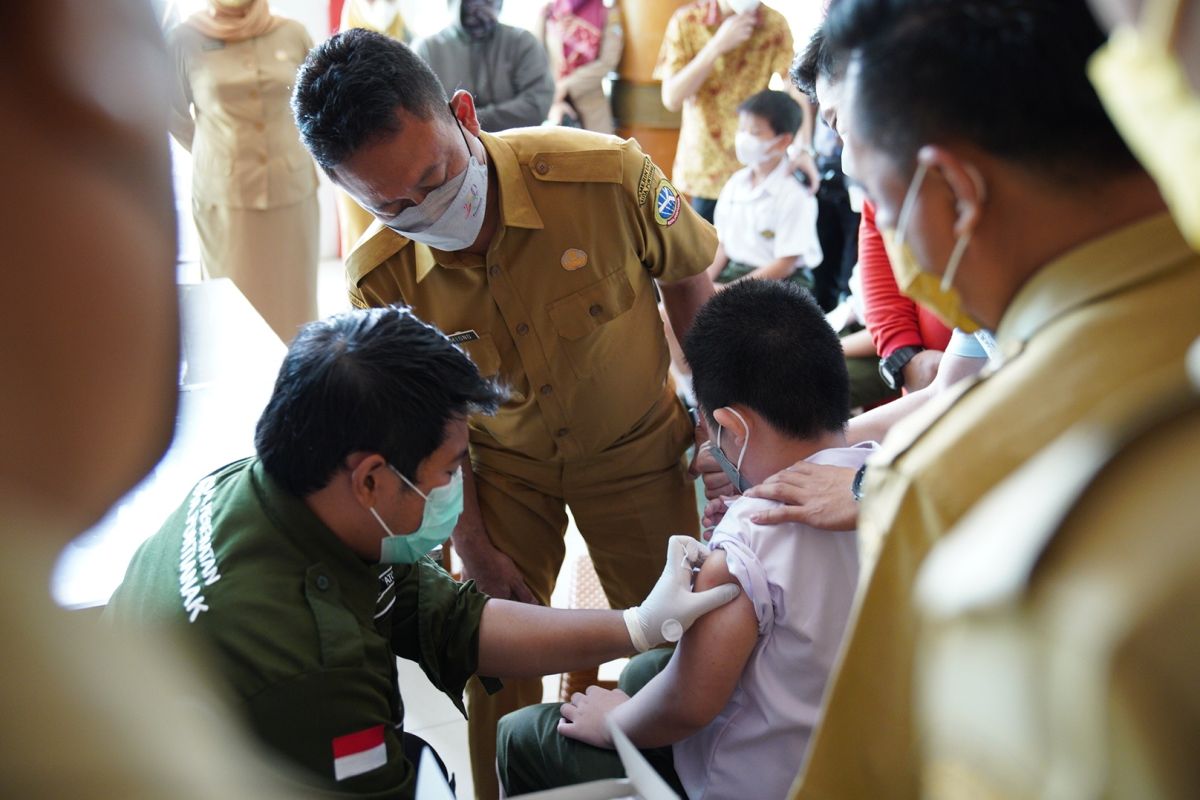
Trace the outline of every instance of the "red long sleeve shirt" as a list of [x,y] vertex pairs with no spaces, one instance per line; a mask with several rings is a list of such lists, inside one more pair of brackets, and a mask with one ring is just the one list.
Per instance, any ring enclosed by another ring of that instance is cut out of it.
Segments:
[[869,201],[863,204],[862,219],[859,231],[859,257],[865,321],[878,354],[884,359],[903,346],[918,346],[933,350],[944,350],[950,340],[951,330],[929,311],[901,293],[898,287],[880,234],[875,224],[875,208]]

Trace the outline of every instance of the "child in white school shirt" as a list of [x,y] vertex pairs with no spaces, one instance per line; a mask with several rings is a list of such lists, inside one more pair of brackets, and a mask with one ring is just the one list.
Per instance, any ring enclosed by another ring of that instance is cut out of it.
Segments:
[[802,121],[802,111],[798,103],[785,92],[766,90],[749,97],[738,108],[738,130],[735,141],[737,157],[746,166],[731,177],[720,193],[714,217],[720,243],[708,273],[718,287],[743,278],[791,280],[809,289],[812,285],[809,269],[819,264],[823,258],[816,227],[818,207],[816,198],[792,171],[786,151]]

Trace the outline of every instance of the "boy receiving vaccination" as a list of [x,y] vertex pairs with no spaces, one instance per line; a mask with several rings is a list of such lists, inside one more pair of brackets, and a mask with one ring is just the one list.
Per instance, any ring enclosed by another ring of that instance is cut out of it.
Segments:
[[[694,581],[696,590],[735,581],[744,589],[741,597],[697,622],[674,651],[653,651],[632,661],[616,691],[593,686],[564,705],[536,705],[504,717],[499,725],[498,764],[502,782],[509,795],[624,774],[607,732],[606,719],[610,714],[665,778],[689,798],[783,797],[794,778],[819,715],[822,694],[840,644],[856,587],[858,563],[855,531],[822,531],[795,522],[765,527],[750,522],[751,515],[776,503],[744,497],[733,503],[711,537],[711,553]],[[847,417],[847,373],[839,342],[816,305],[801,288],[772,281],[744,281],[718,294],[699,312],[683,348],[694,369],[696,395],[714,436],[712,448],[740,492],[797,461],[859,468],[876,445],[847,446],[843,432]],[[665,667],[638,691],[636,676],[667,661]]]
[[714,214],[720,245],[708,272],[718,287],[745,277],[795,281],[809,289],[813,285],[810,269],[820,264],[823,258],[816,227],[818,202],[793,171],[786,153],[802,120],[802,111],[798,103],[785,92],[766,90],[749,97],[738,108],[738,129],[735,140],[736,157],[745,166],[730,178],[720,193]]

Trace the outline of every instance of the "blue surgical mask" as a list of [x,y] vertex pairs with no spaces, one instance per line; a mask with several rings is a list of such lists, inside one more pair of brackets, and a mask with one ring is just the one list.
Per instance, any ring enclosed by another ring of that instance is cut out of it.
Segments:
[[387,525],[373,506],[370,511],[387,534],[381,545],[381,563],[392,564],[413,564],[431,550],[445,542],[449,538],[463,510],[463,480],[461,468],[457,469],[448,484],[433,488],[427,495],[389,463],[388,467],[415,491],[426,500],[421,525],[415,532],[405,535],[396,535]]
[[720,448],[723,429],[718,423],[716,444],[712,446],[712,453],[722,470],[739,493],[743,493],[753,485],[740,472],[749,441],[749,429],[743,416],[733,408],[726,409],[738,418],[746,430],[746,437],[738,456],[737,464],[735,466]]

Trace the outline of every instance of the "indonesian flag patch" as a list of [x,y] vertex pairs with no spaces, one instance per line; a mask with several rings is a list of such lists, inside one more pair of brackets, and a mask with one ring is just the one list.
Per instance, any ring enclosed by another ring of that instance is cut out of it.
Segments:
[[361,731],[337,737],[332,740],[335,780],[340,781],[366,773],[386,765],[387,757],[385,742],[385,728],[382,724]]

